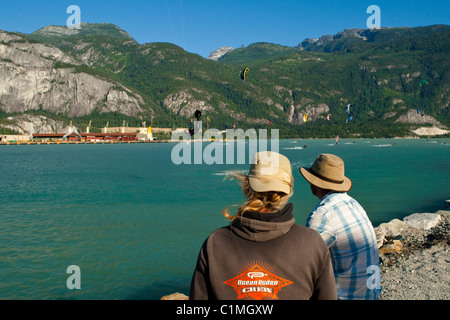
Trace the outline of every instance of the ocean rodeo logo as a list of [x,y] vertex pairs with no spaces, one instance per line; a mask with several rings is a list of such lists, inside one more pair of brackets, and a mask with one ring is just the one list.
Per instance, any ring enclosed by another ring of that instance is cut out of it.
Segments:
[[[254,129],[249,129],[245,131],[242,129],[228,129],[224,131],[226,140],[224,140],[223,131],[216,129],[207,129],[203,136],[200,128],[192,137],[185,131],[174,131],[171,137],[172,141],[180,141],[177,145],[172,148],[171,157],[173,163],[177,165],[182,164],[200,164],[204,163],[209,165],[214,164],[235,164],[235,159],[237,164],[245,164],[247,139],[248,137],[248,158],[253,165],[254,161],[253,156],[256,152],[268,151],[268,142],[267,129],[259,129],[258,132]],[[271,129],[270,134],[270,151],[279,152],[279,129]],[[266,174],[272,174],[277,166],[278,157],[271,157],[268,162],[263,164],[270,164]],[[201,128],[201,121],[194,121],[194,127]],[[203,149],[203,142],[210,143]],[[225,162],[224,159],[224,150],[225,152]],[[235,154],[235,146],[237,150]]]
[[276,275],[274,270],[270,266],[256,262],[257,263],[251,263],[243,267],[240,274],[237,276],[224,282],[226,284],[234,288],[234,289],[237,294],[237,299],[252,299],[256,300],[269,299],[278,299],[277,295],[283,287],[293,284],[293,282]]

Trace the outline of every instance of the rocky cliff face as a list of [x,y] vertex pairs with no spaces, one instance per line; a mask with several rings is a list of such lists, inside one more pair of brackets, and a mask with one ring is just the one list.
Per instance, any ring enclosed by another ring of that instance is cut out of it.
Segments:
[[235,49],[233,48],[228,46],[224,46],[212,52],[211,53],[208,58],[208,59],[216,61],[220,59],[222,56],[231,51]]
[[173,94],[171,94],[164,99],[164,105],[175,114],[188,118],[192,117],[192,116],[196,110],[200,110],[203,112],[207,111],[211,112],[215,109],[207,102],[195,99],[187,90],[183,90]]
[[2,127],[10,129],[20,133],[22,132],[22,127],[24,134],[30,135],[34,133],[65,133],[69,131],[69,126],[62,121],[58,121],[44,116],[25,114],[23,115],[19,115],[8,117],[6,122],[1,124]]
[[305,98],[301,98],[296,101],[292,90],[278,86],[275,89],[278,95],[284,92],[289,94],[289,98],[286,98],[286,102],[290,103],[290,106],[286,114],[286,119],[289,123],[294,124],[300,125],[304,124],[304,116],[307,115],[307,121],[315,121],[320,118],[325,118],[330,109],[328,105],[324,103],[314,103],[313,100]]
[[395,121],[399,123],[420,124],[432,124],[438,127],[439,128],[443,128],[444,126],[438,121],[433,117],[422,113],[421,112],[414,109],[409,109],[407,113],[401,116]]
[[87,115],[96,110],[100,112],[119,112],[131,116],[137,115],[142,109],[143,100],[141,96],[120,84],[103,80],[98,77],[82,72],[77,72],[75,68],[81,64],[60,50],[52,46],[39,43],[30,42],[18,35],[0,31],[0,109],[8,113],[23,112],[31,110],[43,110],[72,117]]
[[340,32],[335,35],[325,35],[317,39],[306,39],[296,47],[300,50],[310,50],[322,46],[331,42],[338,39],[345,38],[357,38],[365,41],[368,40],[367,34],[371,32],[370,30],[366,29],[347,29],[341,32]]

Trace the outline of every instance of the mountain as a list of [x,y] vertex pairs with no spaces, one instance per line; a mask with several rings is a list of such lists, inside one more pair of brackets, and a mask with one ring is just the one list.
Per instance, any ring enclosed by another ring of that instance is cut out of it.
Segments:
[[89,36],[104,36],[117,38],[122,39],[134,40],[127,32],[115,25],[107,23],[94,23],[90,24],[86,23],[80,23],[80,29],[70,29],[65,26],[47,26],[36,31],[31,34],[31,38],[44,42],[57,42],[61,37],[74,36],[82,37]]
[[[450,26],[444,25],[433,25],[435,26],[412,28],[407,27],[395,28],[367,29],[347,29],[334,35],[325,35],[318,39],[306,39],[295,47],[301,50],[319,52],[340,52],[347,53],[362,52],[369,49],[383,48],[388,49],[406,49],[408,45],[413,45],[408,49],[418,50],[421,42],[426,46],[433,45],[433,38],[435,38],[435,42],[448,47],[450,45],[448,41],[448,34],[450,31]],[[430,47],[423,47],[423,49],[434,50]]]
[[[443,128],[450,125],[450,37],[449,26],[437,26],[372,30],[349,29],[333,36],[325,36],[316,40],[305,40],[296,48],[267,43],[255,43],[245,48],[231,50],[215,61],[188,52],[171,43],[155,43],[139,44],[120,28],[110,24],[82,24],[80,31],[54,26],[45,27],[28,35],[0,31],[0,126],[11,128],[11,121],[23,113],[43,119],[58,121],[60,127],[72,121],[76,126],[83,127],[92,119],[93,127],[101,128],[108,122],[112,125],[121,125],[125,119],[130,125],[140,125],[144,120],[158,127],[187,127],[195,111],[200,110],[211,120],[210,127],[222,129],[231,128],[235,122],[241,128],[279,128],[281,137],[351,137],[356,136],[379,137],[408,135],[420,125],[433,125]],[[245,82],[239,81],[239,72],[245,67],[249,68]],[[352,119],[349,123],[344,107],[352,103]],[[37,123],[33,128],[46,128]],[[303,119],[306,114],[309,121],[305,123]],[[325,120],[330,113],[330,121]]]
[[104,79],[90,72],[83,72],[84,65],[79,60],[55,47],[37,42],[31,42],[22,36],[10,33],[0,32],[0,93],[0,105],[3,112],[8,113],[21,113],[31,111],[46,111],[53,114],[60,114],[70,117],[78,117],[91,114],[95,110],[102,112],[120,112],[130,116],[135,116],[141,112],[142,97],[131,89],[112,79]]
[[209,56],[208,55],[208,59],[216,61],[220,59],[222,56],[231,51],[235,49],[233,48],[228,46],[224,46],[220,48],[215,50],[216,51],[211,52]]
[[248,63],[252,64],[258,62],[271,59],[299,51],[294,48],[289,47],[270,43],[254,43],[245,48],[240,48],[229,52],[222,56],[219,60],[223,62],[240,65]]

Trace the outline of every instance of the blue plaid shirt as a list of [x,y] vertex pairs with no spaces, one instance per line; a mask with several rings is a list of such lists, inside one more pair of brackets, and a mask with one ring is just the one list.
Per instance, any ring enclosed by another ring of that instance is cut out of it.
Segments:
[[315,229],[323,238],[329,249],[335,275],[338,298],[342,300],[353,299],[362,299],[367,300],[376,299],[381,291],[378,247],[373,227],[365,211],[357,201],[345,193],[327,193],[308,217],[306,226]]

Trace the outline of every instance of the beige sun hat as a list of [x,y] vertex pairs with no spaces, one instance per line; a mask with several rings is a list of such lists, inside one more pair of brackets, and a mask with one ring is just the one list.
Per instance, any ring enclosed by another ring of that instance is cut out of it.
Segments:
[[250,187],[257,192],[268,192],[272,191],[283,192],[287,194],[292,194],[293,179],[291,163],[287,157],[278,153],[270,151],[255,153],[248,175]]
[[338,156],[331,154],[320,154],[313,164],[311,168],[307,168],[301,167],[299,170],[303,177],[311,184],[323,189],[341,192],[348,192],[352,187],[352,181],[345,176],[344,161]]

